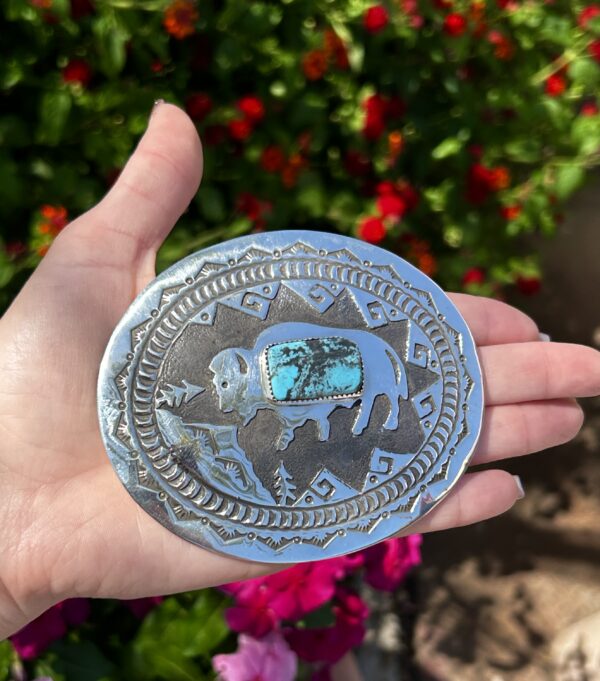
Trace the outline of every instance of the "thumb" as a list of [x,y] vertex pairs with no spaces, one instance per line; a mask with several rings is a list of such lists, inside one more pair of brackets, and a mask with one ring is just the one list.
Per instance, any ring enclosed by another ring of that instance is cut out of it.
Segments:
[[181,215],[185,211],[199,186],[203,165],[202,147],[194,124],[182,110],[173,105],[157,102],[152,112],[146,132],[112,188],[100,203],[68,226],[57,239],[56,250],[73,261],[88,260],[90,265],[97,265],[130,268],[134,266],[149,279],[154,273],[154,261],[156,252]]

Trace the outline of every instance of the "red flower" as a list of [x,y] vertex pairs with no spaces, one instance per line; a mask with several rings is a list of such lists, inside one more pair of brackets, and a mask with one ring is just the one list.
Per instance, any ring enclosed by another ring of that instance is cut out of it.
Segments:
[[338,68],[343,69],[347,69],[349,66],[349,61],[347,51],[343,40],[331,29],[326,29],[324,33],[324,52],[329,60],[334,60]]
[[473,284],[481,284],[485,282],[485,272],[480,268],[476,267],[472,267],[465,272],[462,278],[462,285],[467,286]]
[[259,200],[254,196],[248,192],[243,192],[238,196],[237,203],[237,210],[244,214],[253,221],[257,220],[261,214],[261,206]]
[[540,291],[541,287],[541,280],[537,277],[531,277],[519,276],[516,281],[516,284],[520,292],[525,295],[535,295]]
[[522,207],[516,204],[515,205],[503,206],[500,210],[502,216],[505,220],[510,221],[514,220],[518,218],[522,211]]
[[255,96],[245,96],[237,102],[237,108],[243,113],[246,118],[254,124],[258,123],[264,118],[265,112],[264,106],[261,100]]
[[589,22],[600,15],[600,5],[596,4],[593,4],[588,6],[581,10],[578,17],[578,23],[580,27],[585,28]]
[[304,55],[302,63],[303,72],[308,80],[317,80],[321,79],[327,70],[327,58],[326,53],[322,50],[313,50]]
[[377,209],[382,217],[390,217],[400,219],[406,211],[406,205],[402,198],[397,195],[390,194],[381,196],[377,201]]
[[281,148],[275,145],[272,145],[265,148],[262,153],[260,162],[262,167],[266,172],[273,173],[279,172],[283,169],[285,162],[285,156]]
[[366,117],[362,132],[365,138],[373,141],[379,139],[385,131],[385,118],[387,114],[388,102],[384,97],[378,94],[375,94],[368,97],[363,103],[363,107],[366,111]]
[[588,50],[590,54],[595,61],[600,62],[600,40],[593,40],[588,47]]
[[198,13],[193,0],[175,0],[165,9],[163,23],[166,31],[175,38],[181,40],[191,35],[195,32],[195,24],[198,19]]
[[376,5],[367,9],[363,18],[363,24],[366,30],[374,34],[379,32],[385,28],[389,22],[389,16],[387,10],[381,5]]
[[510,40],[496,30],[491,30],[488,35],[488,39],[491,44],[495,46],[494,55],[501,60],[510,60],[514,54],[514,47]]
[[420,546],[422,542],[421,534],[406,537],[390,539],[368,548],[361,552],[364,556],[365,574],[365,581],[376,589],[386,591],[394,591],[402,582],[413,567],[421,563]]
[[193,93],[186,99],[186,111],[194,121],[201,121],[205,119],[207,115],[211,112],[213,105],[211,98],[207,94],[201,93]]
[[337,592],[334,606],[335,622],[334,626],[321,628],[287,629],[284,633],[290,646],[300,658],[308,662],[319,662],[334,663],[341,659],[348,651],[360,645],[366,633],[364,623],[368,613],[367,607],[358,595],[340,588]]
[[[28,660],[36,657],[53,642],[63,637],[67,632],[69,626],[78,626],[89,617],[90,610],[89,601],[84,598],[76,598],[60,602],[43,613],[9,638],[22,659]],[[48,249],[39,248],[38,253],[43,256]]]
[[499,166],[495,168],[489,168],[479,163],[475,163],[470,166],[467,181],[467,198],[472,204],[476,205],[481,203],[486,200],[491,193],[507,188],[510,184],[511,180],[509,170],[503,166]]
[[444,20],[443,27],[445,32],[449,35],[454,37],[462,35],[466,31],[467,25],[467,21],[465,17],[458,13],[450,13]]
[[498,166],[490,170],[490,188],[494,191],[498,191],[506,188],[510,185],[511,179],[509,171],[505,166]]
[[158,59],[154,59],[156,60],[153,60],[150,66],[151,71],[156,74],[162,72],[164,68],[164,67],[163,63]]
[[370,216],[362,219],[358,228],[358,236],[362,239],[373,244],[378,244],[385,238],[386,234],[385,226],[380,217],[374,216]]
[[545,91],[549,96],[554,97],[558,96],[564,92],[566,88],[566,79],[560,74],[556,73],[549,76],[546,81],[545,86]]
[[62,77],[64,82],[69,83],[75,83],[79,84],[83,87],[87,87],[92,77],[92,72],[90,66],[86,61],[79,59],[71,59],[62,70]]
[[580,115],[585,116],[597,116],[600,110],[597,104],[593,102],[588,102],[583,104],[580,110]]
[[251,122],[247,119],[236,119],[229,122],[228,127],[231,138],[237,141],[245,141],[251,135],[253,128]]
[[68,222],[68,217],[66,208],[63,206],[55,206],[46,204],[40,207],[40,213],[44,220],[39,224],[38,229],[40,233],[55,236],[65,227]]

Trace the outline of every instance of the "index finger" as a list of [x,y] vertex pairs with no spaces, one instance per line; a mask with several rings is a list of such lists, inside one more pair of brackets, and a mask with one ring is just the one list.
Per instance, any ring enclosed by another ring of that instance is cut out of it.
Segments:
[[476,344],[479,346],[536,341],[540,340],[539,330],[536,324],[529,316],[517,309],[503,302],[494,299],[459,293],[450,293],[449,297],[461,313],[470,329]]

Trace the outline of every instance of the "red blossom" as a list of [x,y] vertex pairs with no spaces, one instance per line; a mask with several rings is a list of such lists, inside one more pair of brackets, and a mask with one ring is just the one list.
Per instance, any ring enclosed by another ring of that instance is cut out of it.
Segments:
[[463,275],[462,279],[462,283],[464,286],[484,284],[486,276],[484,270],[478,267],[472,267],[466,271]]
[[548,77],[545,83],[545,90],[546,94],[552,97],[558,96],[564,92],[567,85],[566,80],[563,75],[556,73]]
[[580,110],[580,115],[585,116],[595,116],[599,114],[600,110],[598,106],[595,102],[588,102],[583,104]]
[[[50,608],[9,638],[21,658],[25,660],[32,659],[36,657],[53,642],[63,637],[67,632],[69,627],[78,626],[89,617],[90,610],[89,601],[84,598],[77,598],[63,601]],[[45,251],[41,250],[40,255],[45,255]]]
[[231,138],[237,141],[244,141],[248,139],[253,130],[252,124],[249,120],[244,118],[245,119],[235,119],[229,122],[228,127],[229,133]]
[[382,242],[386,235],[386,231],[385,226],[381,218],[377,216],[367,216],[360,221],[358,229],[358,236],[365,241],[373,244],[377,244]]
[[324,50],[312,50],[304,55],[302,62],[303,72],[308,80],[320,80],[327,71],[327,56]]
[[600,63],[600,40],[594,40],[589,44],[588,49],[590,56],[596,61]]
[[261,215],[261,205],[258,199],[249,192],[243,192],[238,196],[237,203],[237,210],[244,214],[253,221],[257,220]]
[[152,72],[156,74],[162,72],[164,69],[164,64],[158,59],[154,59],[151,63],[150,68]]
[[386,9],[383,5],[375,5],[367,9],[363,17],[363,24],[366,30],[373,34],[380,32],[389,24],[389,15]]
[[343,69],[347,69],[349,66],[349,60],[347,51],[343,41],[333,29],[326,29],[324,32],[324,52],[328,60],[333,60],[338,68]]
[[382,217],[391,217],[396,219],[400,219],[406,211],[406,205],[403,199],[399,195],[384,195],[379,198],[376,203],[377,209]]
[[596,4],[592,4],[583,8],[579,14],[578,19],[578,23],[580,27],[585,28],[588,23],[600,15],[600,5]]
[[228,625],[233,631],[246,633],[256,638],[261,638],[275,628],[280,619],[271,604],[271,594],[265,586],[261,585],[252,593],[251,597],[243,599],[238,598],[236,605],[226,610],[225,617]]
[[509,170],[504,166],[498,166],[494,168],[487,167],[480,163],[475,163],[470,166],[467,181],[467,198],[469,202],[475,205],[483,203],[491,193],[507,188],[510,184],[511,180]]
[[420,548],[422,541],[420,534],[399,538],[390,539],[363,550],[365,570],[365,581],[376,589],[386,591],[393,591],[397,589],[412,568],[421,563],[421,555]]
[[488,39],[491,44],[495,46],[494,55],[501,60],[508,60],[512,58],[514,54],[514,47],[511,41],[505,36],[497,30],[493,30],[488,33]]
[[467,20],[462,14],[456,13],[451,13],[446,16],[444,20],[443,27],[444,31],[449,35],[455,37],[462,35],[467,30]]
[[71,59],[62,70],[62,77],[64,82],[79,84],[83,87],[87,87],[92,77],[92,71],[88,63],[81,59]]
[[502,216],[505,220],[510,221],[517,219],[520,215],[522,211],[522,207],[517,204],[512,205],[503,206],[500,210]]
[[286,629],[284,633],[289,645],[300,658],[308,662],[323,662],[332,664],[338,661],[350,650],[360,645],[364,638],[366,632],[364,622],[369,612],[361,597],[350,591],[339,588],[336,594],[333,610],[335,617],[335,623],[333,627],[296,629]]
[[540,291],[541,287],[541,281],[538,277],[532,276],[519,276],[516,281],[517,287],[522,294],[527,295],[535,295]]
[[165,10],[163,20],[163,25],[166,31],[176,39],[181,40],[191,35],[195,32],[195,24],[198,19],[198,13],[196,9],[195,4],[192,0],[174,0]]
[[273,173],[279,172],[283,169],[285,162],[285,155],[279,146],[272,145],[265,148],[262,152],[260,162],[262,167],[266,172]]
[[212,100],[209,95],[202,93],[193,93],[187,98],[185,106],[187,112],[193,120],[200,122],[205,119],[208,114],[212,111],[213,105]]
[[265,110],[263,103],[257,96],[247,96],[240,99],[237,103],[237,107],[251,123],[255,124],[259,122],[264,118]]

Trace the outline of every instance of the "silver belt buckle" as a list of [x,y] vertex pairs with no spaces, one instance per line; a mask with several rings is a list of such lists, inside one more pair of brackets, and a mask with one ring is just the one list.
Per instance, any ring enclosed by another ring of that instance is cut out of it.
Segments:
[[131,305],[111,337],[99,372],[98,403],[101,432],[112,464],[129,493],[148,513],[174,533],[205,548],[249,560],[276,563],[310,561],[350,553],[406,530],[443,498],[465,470],[479,435],[483,410],[482,378],[474,343],[465,322],[443,291],[424,274],[394,254],[351,238],[317,232],[283,231],[242,237],[190,255],[157,277]]

